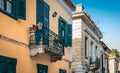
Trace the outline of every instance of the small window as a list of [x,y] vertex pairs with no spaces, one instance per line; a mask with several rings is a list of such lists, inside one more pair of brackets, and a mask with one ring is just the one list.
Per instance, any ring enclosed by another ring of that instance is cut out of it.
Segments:
[[13,58],[3,57],[5,56],[0,56],[0,73],[16,73],[16,68],[17,60]]
[[93,42],[91,42],[90,47],[90,56],[92,56],[93,50]]
[[37,73],[48,73],[48,66],[39,64],[37,64]]
[[14,2],[11,0],[0,0],[0,9],[5,12],[11,15],[12,15],[12,11],[13,13],[12,9],[12,5],[14,5]]
[[65,25],[66,25],[65,21],[60,21],[59,27],[60,25],[59,29],[61,33],[59,33],[60,37],[64,38],[65,36]]
[[90,64],[92,64],[93,52],[93,42],[91,40],[90,47]]
[[85,58],[88,58],[88,39],[89,38],[85,37]]
[[98,47],[96,45],[95,50],[95,56],[99,55],[98,54]]
[[10,0],[8,0],[6,4],[7,6],[6,5],[6,10],[10,15],[12,12],[12,1]]
[[72,24],[67,24],[67,22],[61,17],[59,17],[59,29],[58,27],[59,31],[58,29],[59,33],[58,31],[60,37],[64,39],[64,46],[66,46],[67,48],[67,46],[71,47],[72,45]]
[[26,7],[26,0],[0,0],[0,8],[1,12],[2,12],[8,15],[9,16],[16,18],[18,18],[25,19],[26,17],[26,11],[25,13],[26,9],[25,11]]
[[4,10],[4,0],[0,0],[0,9],[3,10]]
[[65,38],[65,33],[66,35],[65,31],[65,27],[67,23],[62,17],[59,17],[59,25],[58,23],[59,27],[58,30],[59,28],[58,32],[59,30],[59,36],[64,39],[64,45],[66,45]]
[[59,73],[67,73],[67,71],[63,69],[61,69],[60,68]]

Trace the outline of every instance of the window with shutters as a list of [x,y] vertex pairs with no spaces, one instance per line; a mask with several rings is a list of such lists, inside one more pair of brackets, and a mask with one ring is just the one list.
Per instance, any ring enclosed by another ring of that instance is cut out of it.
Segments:
[[60,26],[59,30],[60,28],[60,37],[64,38],[65,36],[65,25],[66,25],[65,21],[61,21]]
[[49,14],[50,6],[43,0],[37,0],[36,3],[36,24],[40,22],[44,23],[43,24],[43,27],[46,27],[44,28],[43,29],[43,36],[47,36],[45,37],[43,37],[43,44],[45,45],[49,45],[49,30],[44,29],[47,28],[49,29]]
[[23,19],[27,18],[26,17],[25,13],[26,15],[25,8],[26,10],[25,0],[0,0],[0,11],[8,15],[9,16],[10,16],[17,19],[18,18]]
[[67,27],[66,32],[67,41],[66,39],[67,42],[67,46],[71,47],[72,45],[72,24],[67,24],[66,27]]
[[61,17],[59,17],[59,29],[58,27],[59,31],[59,36],[63,38],[64,40],[64,46],[67,46],[65,47],[70,46],[71,48],[72,44],[72,24],[67,24],[67,22]]
[[17,60],[15,59],[2,56],[0,56],[0,73],[16,73],[16,68]]
[[65,43],[65,27],[67,23],[62,17],[59,17],[59,36],[64,39],[64,45]]
[[48,73],[48,66],[39,64],[37,64],[37,73]]
[[0,9],[5,12],[12,15],[13,9],[12,11],[12,7],[14,4],[14,0],[0,0]]
[[63,69],[59,69],[59,73],[67,73],[67,71]]

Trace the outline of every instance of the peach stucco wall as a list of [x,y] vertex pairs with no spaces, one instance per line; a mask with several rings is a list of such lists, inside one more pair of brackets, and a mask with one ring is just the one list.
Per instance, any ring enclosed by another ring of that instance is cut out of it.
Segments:
[[[37,73],[37,68],[36,64],[40,64],[47,65],[48,67],[48,73],[59,73],[59,69],[66,69],[67,71],[67,73],[69,73],[69,63],[63,60],[55,62],[51,62],[50,56],[46,54],[39,54],[33,57],[30,56],[30,49],[16,44],[14,43],[9,42],[2,39],[0,39],[0,55],[9,57],[18,59],[17,60],[17,62],[16,73]],[[1,12],[0,13],[0,34],[8,37],[15,40],[19,41],[23,43],[28,44],[29,40],[29,27],[36,23],[36,0],[26,0],[26,20],[17,19],[17,20],[12,18],[5,14]],[[65,9],[58,4],[57,0],[45,0],[45,1],[50,7],[50,29],[57,33],[58,33],[58,20],[59,16],[62,16],[69,24],[70,20],[70,15],[65,10]],[[65,48],[65,56],[62,58],[69,60],[70,58],[70,50],[69,48]],[[58,14],[57,17],[54,18],[53,19],[52,14],[55,10]]]

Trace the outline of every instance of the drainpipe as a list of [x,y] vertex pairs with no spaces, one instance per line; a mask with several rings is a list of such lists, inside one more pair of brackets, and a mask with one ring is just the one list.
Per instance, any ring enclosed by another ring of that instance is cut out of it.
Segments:
[[73,72],[72,71],[72,66],[71,68],[72,64],[72,60],[73,62],[72,57],[73,59],[72,54],[72,47],[70,47],[70,57],[69,68],[69,73]]

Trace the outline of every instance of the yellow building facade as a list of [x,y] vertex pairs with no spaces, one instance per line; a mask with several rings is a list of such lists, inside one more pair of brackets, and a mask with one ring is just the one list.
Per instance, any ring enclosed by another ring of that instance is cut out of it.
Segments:
[[115,55],[117,54],[111,53],[109,55],[109,65],[110,73],[119,73],[119,58]]
[[[37,14],[40,9],[37,9],[38,6],[40,6],[40,4],[36,4],[41,1],[46,4],[42,6],[48,5],[47,6],[49,7],[49,11],[46,10],[49,14],[48,20],[50,31],[54,32],[57,35],[59,35],[59,18],[62,18],[67,24],[72,24],[71,20],[72,16],[72,12],[71,11],[75,9],[75,8],[71,1],[69,0],[65,1],[67,0],[29,0],[18,0],[18,3],[19,4],[15,4],[16,3],[15,1],[17,0],[1,0],[0,3],[0,44],[0,73],[5,73],[3,72],[10,73],[69,73],[71,72],[70,63],[70,46],[64,47],[64,55],[63,53],[57,57],[56,57],[58,53],[55,52],[55,56],[54,54],[53,56],[53,52],[49,52],[39,53],[41,51],[36,51],[38,52],[33,55],[35,56],[31,56],[31,49],[35,49],[36,48],[31,48],[29,47],[30,43],[30,27],[37,24],[39,21],[39,19],[37,18]],[[41,20],[40,20],[43,24],[44,25],[46,23]],[[23,6],[26,6],[26,8],[22,10]],[[17,17],[20,16],[20,15],[24,17],[24,18]],[[63,37],[66,33],[62,32],[64,33]],[[25,4],[26,5],[21,5],[21,4]],[[48,21],[43,17],[45,19],[42,19]],[[17,10],[17,11],[14,10],[18,9]],[[21,12],[21,13],[19,12],[20,10]],[[54,33],[53,36],[55,36]],[[45,10],[44,8],[43,10]],[[25,15],[24,13],[25,11]],[[44,15],[46,15],[45,13]],[[49,31],[48,33],[50,33]],[[50,55],[51,53],[52,55]],[[52,60],[54,61],[51,61]]]

